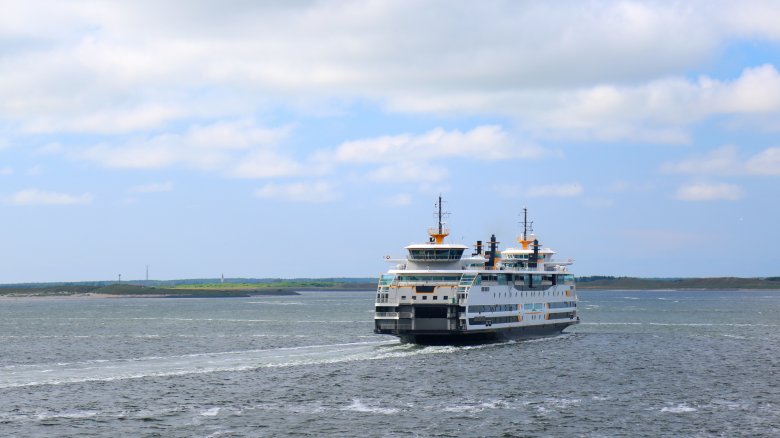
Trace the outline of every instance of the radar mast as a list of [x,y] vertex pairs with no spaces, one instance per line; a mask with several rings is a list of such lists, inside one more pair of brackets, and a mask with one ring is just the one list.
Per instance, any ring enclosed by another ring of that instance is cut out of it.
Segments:
[[[529,249],[529,244],[533,242],[534,238],[533,231],[533,221],[529,222],[527,216],[527,209],[525,206],[523,209],[523,232],[522,236],[517,241],[521,244],[523,249]],[[529,236],[529,232],[531,233]]]
[[437,244],[442,244],[445,237],[449,235],[449,230],[444,227],[443,217],[450,213],[443,211],[442,202],[442,198],[440,194],[436,205],[437,213],[437,221],[438,227],[429,229],[429,234],[431,237],[433,242]]

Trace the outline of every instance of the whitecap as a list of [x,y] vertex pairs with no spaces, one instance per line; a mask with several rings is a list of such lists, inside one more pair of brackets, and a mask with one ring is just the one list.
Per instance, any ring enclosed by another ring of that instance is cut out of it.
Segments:
[[675,406],[669,407],[665,407],[661,409],[661,412],[674,413],[684,413],[693,412],[697,411],[697,409],[689,406],[686,404],[682,403]]
[[486,409],[494,409],[503,408],[507,407],[507,403],[501,400],[491,400],[491,401],[476,403],[478,404],[471,404],[448,406],[442,409],[446,412],[469,412],[471,413],[480,412]]
[[579,405],[582,401],[579,399],[546,399],[546,403],[558,408],[566,408],[573,405]]
[[395,408],[384,408],[375,406],[371,406],[364,404],[359,398],[355,398],[350,405],[342,409],[342,410],[358,412],[381,414],[387,415],[392,414],[399,412],[399,410]]
[[88,418],[96,416],[99,413],[95,411],[68,411],[60,413],[40,413],[36,415],[36,420],[43,421],[60,418],[65,419],[79,419]]
[[220,407],[214,407],[204,411],[199,414],[201,416],[217,416],[221,409]]

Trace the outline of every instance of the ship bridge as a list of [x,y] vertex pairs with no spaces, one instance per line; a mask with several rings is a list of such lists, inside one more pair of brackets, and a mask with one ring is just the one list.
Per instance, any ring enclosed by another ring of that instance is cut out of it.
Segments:
[[415,244],[404,247],[408,251],[407,260],[414,262],[450,262],[460,260],[464,252],[468,247],[464,245],[456,244],[438,244],[432,243],[430,244]]

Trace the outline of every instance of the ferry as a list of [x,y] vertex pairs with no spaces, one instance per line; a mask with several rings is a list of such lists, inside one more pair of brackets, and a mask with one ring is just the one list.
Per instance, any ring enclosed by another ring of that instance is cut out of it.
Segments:
[[440,195],[437,203],[438,225],[428,230],[429,238],[428,242],[406,246],[406,257],[402,259],[385,258],[395,266],[379,277],[375,306],[375,333],[398,336],[404,343],[431,344],[456,344],[490,342],[538,337],[559,334],[568,326],[579,323],[575,281],[567,267],[574,262],[553,260],[554,251],[541,246],[532,229],[533,222],[529,222],[527,209],[523,209],[523,233],[517,238],[520,246],[499,250],[495,234],[483,247],[483,241],[477,241],[472,254],[464,255],[469,246],[444,242],[450,233],[443,223],[442,200]]

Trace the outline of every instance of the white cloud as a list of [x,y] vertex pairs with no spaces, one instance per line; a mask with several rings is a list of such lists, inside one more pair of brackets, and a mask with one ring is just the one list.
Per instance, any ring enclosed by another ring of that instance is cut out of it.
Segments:
[[[77,2],[64,7],[60,2],[43,0],[4,5],[0,26],[4,62],[0,64],[0,120],[15,130],[10,136],[73,133],[97,135],[86,149],[63,145],[65,155],[114,168],[157,169],[180,165],[242,178],[323,175],[336,163],[393,165],[413,159],[442,166],[436,160],[449,157],[489,160],[537,157],[546,154],[535,139],[549,139],[688,143],[693,124],[717,116],[780,119],[780,76],[775,65],[756,65],[728,79],[686,77],[734,41],[779,41],[780,6],[762,0],[666,2],[504,2],[464,3],[455,8],[445,2],[381,1],[238,3],[226,8],[200,2]],[[483,119],[505,121],[525,133],[519,142],[498,126],[486,125],[467,131],[438,129],[423,133],[351,140],[306,162],[275,147],[286,137],[286,128],[265,128],[235,119],[256,114],[282,115],[288,112],[332,113],[357,101],[399,112],[453,115],[476,115]],[[371,177],[383,181],[408,164],[369,170]],[[432,180],[446,178],[441,172],[425,174]],[[228,120],[207,125],[203,120]],[[772,173],[758,165],[756,172]]]
[[369,180],[381,182],[406,183],[410,182],[427,184],[440,182],[450,175],[444,164],[447,160],[463,158],[471,160],[499,160],[538,157],[548,153],[540,147],[515,141],[500,125],[482,125],[466,131],[435,128],[421,134],[400,134],[346,141],[339,145],[334,149],[317,151],[312,157],[312,161],[325,167],[377,165],[366,173]]
[[655,80],[644,84],[624,86],[612,85],[602,85],[576,90],[561,91],[543,98],[550,106],[542,110],[517,104],[519,115],[524,121],[524,126],[538,135],[582,139],[594,138],[609,141],[629,139],[657,143],[689,143],[688,126],[696,122],[718,115],[741,115],[772,114],[780,116],[780,74],[773,65],[764,65],[753,68],[746,68],[739,77],[731,81],[721,81],[704,76],[695,81],[674,77]]
[[537,185],[528,187],[510,184],[498,184],[493,186],[493,191],[502,196],[511,198],[522,197],[575,197],[584,194],[584,187],[579,183],[567,183],[565,184]]
[[727,145],[719,148],[705,155],[682,161],[675,163],[667,163],[662,166],[662,170],[673,173],[700,174],[730,174],[739,173],[738,164],[738,155],[737,148],[731,145]]
[[256,159],[256,155],[264,155],[281,160],[274,150],[275,144],[285,138],[290,131],[290,127],[270,128],[260,127],[247,120],[221,121],[206,125],[192,125],[183,134],[173,133],[159,134],[149,138],[135,139],[120,145],[101,144],[71,153],[72,158],[94,162],[103,166],[121,168],[161,168],[176,165],[183,165],[203,169],[233,171],[230,166],[237,166],[239,174]]
[[578,183],[568,183],[570,184],[550,185],[539,185],[530,187],[526,192],[527,196],[534,197],[573,197],[581,195],[584,191],[582,185]]
[[384,204],[388,206],[395,207],[406,206],[411,204],[412,200],[412,196],[406,193],[400,193],[395,195],[388,197],[384,199]]
[[402,162],[382,166],[370,172],[368,176],[371,180],[383,182],[396,183],[421,182],[431,183],[440,181],[447,177],[449,173],[447,169],[441,166],[427,163]]
[[275,151],[271,150],[257,150],[247,155],[229,171],[229,175],[240,178],[272,178],[279,177],[321,173],[321,171],[309,170],[301,164],[290,158],[281,155]]
[[[714,112],[776,111],[776,74],[769,65],[748,71],[732,84],[709,80],[696,83],[673,77],[683,71],[690,71],[734,38],[778,40],[779,7],[763,1],[621,2],[495,2],[463,4],[456,8],[441,2],[410,1],[246,3],[220,9],[207,3],[177,2],[76,3],[66,6],[54,1],[36,1],[5,7],[0,27],[6,61],[0,68],[0,116],[34,132],[66,131],[108,133],[152,130],[195,116],[210,118],[231,117],[278,102],[302,108],[331,99],[369,99],[395,110],[520,116],[533,129],[568,129],[573,137],[621,138],[632,135],[653,141],[678,142],[687,138],[677,125],[636,124],[635,118],[648,117],[651,123],[684,116],[690,109],[684,102],[713,104]],[[646,84],[637,87],[613,84]]]
[[61,205],[84,204],[88,204],[92,202],[93,196],[88,193],[77,195],[45,191],[37,189],[32,188],[23,190],[17,192],[7,198],[8,203],[16,205]]
[[780,175],[780,147],[774,147],[768,148],[752,156],[746,157],[741,156],[737,147],[728,145],[716,149],[706,154],[698,156],[675,163],[667,163],[662,166],[662,170],[673,173],[713,175],[729,176],[734,175]]
[[745,167],[747,173],[754,175],[780,175],[780,147],[772,147],[765,150],[747,160]]
[[701,201],[724,200],[734,201],[743,197],[743,191],[739,186],[722,183],[692,183],[694,184],[685,185],[679,188],[675,196],[676,199],[686,201]]
[[283,184],[269,183],[259,188],[255,191],[255,195],[259,198],[264,198],[275,199],[290,202],[322,203],[335,201],[340,198],[340,194],[334,191],[334,187],[330,183],[322,181],[310,183],[298,182],[300,183]]
[[[354,163],[376,163],[399,162],[412,160],[423,161],[453,157],[466,157],[470,159],[491,160],[538,157],[544,153],[538,146],[518,144],[512,140],[508,134],[500,125],[482,125],[465,132],[458,130],[447,131],[441,128],[436,128],[420,135],[406,134],[348,141],[338,146],[332,155],[332,159],[339,162]],[[330,156],[330,152],[324,154]]]
[[128,193],[154,193],[169,192],[173,190],[173,182],[162,182],[160,183],[152,183],[134,186],[128,189]]
[[7,167],[0,167],[0,176],[8,176],[13,174],[14,172],[13,168],[9,167],[5,166]]
[[98,112],[85,114],[68,114],[50,118],[33,118],[23,127],[23,131],[33,133],[72,132],[100,133],[102,134],[121,133],[147,130],[163,126],[168,122],[178,119],[187,114],[184,109],[176,107],[169,107],[159,104],[145,104],[137,108],[104,109]]
[[61,153],[64,149],[61,143],[56,142],[52,142],[38,148],[35,152],[36,155],[53,155]]

